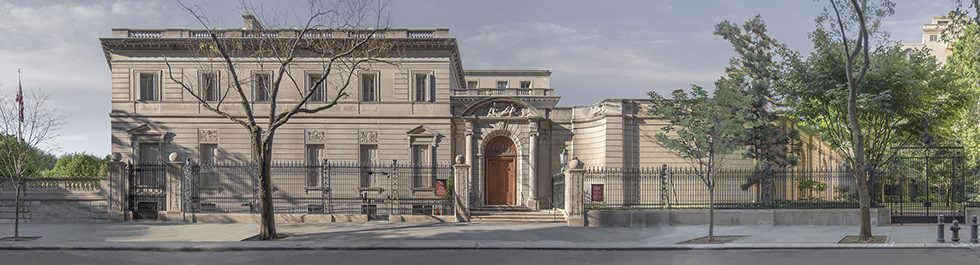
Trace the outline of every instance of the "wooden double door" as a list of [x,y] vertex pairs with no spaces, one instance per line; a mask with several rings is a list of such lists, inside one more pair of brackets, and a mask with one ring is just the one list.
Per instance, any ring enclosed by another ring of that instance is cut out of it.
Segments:
[[484,174],[486,182],[485,189],[485,205],[516,205],[516,196],[517,176],[516,166],[517,156],[516,147],[513,142],[508,137],[499,136],[490,140],[486,146],[485,166],[486,165]]

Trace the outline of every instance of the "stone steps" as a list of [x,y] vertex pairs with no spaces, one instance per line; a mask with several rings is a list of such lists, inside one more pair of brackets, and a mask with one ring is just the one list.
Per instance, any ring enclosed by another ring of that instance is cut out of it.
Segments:
[[474,222],[498,222],[521,223],[554,222],[564,222],[565,218],[560,213],[545,210],[541,211],[535,211],[524,207],[516,206],[482,206],[471,209],[471,220]]

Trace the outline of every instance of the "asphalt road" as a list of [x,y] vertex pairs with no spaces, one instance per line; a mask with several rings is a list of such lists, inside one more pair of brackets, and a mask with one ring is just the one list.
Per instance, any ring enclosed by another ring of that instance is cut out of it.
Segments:
[[0,264],[227,264],[268,264],[272,265],[317,264],[540,264],[745,264],[757,265],[810,264],[980,264],[980,250],[958,249],[867,249],[843,250],[683,250],[661,251],[547,251],[525,250],[372,250],[350,251],[242,251],[186,252],[114,251],[68,251],[34,250],[0,251]]

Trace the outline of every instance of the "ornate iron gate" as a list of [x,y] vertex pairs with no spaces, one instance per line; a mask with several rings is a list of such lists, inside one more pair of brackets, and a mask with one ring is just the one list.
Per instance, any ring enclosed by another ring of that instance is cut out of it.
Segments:
[[132,213],[133,219],[156,219],[158,211],[165,210],[166,205],[165,201],[166,193],[166,165],[161,163],[139,163],[127,165],[128,171],[128,193],[129,209]]
[[881,181],[883,181],[881,199],[891,211],[892,223],[934,223],[939,215],[944,215],[949,223],[954,219],[964,222],[965,216],[966,188],[969,178],[974,177],[966,167],[964,147],[957,145],[927,145],[923,146],[906,146],[894,148],[895,156],[889,164]]
[[564,209],[565,185],[564,173],[559,172],[552,175],[552,186],[551,207],[557,209]]

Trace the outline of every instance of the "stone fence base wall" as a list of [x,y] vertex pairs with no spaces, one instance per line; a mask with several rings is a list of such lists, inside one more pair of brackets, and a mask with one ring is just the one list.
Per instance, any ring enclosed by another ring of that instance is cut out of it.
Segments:
[[[158,220],[163,221],[171,221],[201,223],[259,223],[261,219],[260,214],[218,213],[196,213],[164,212],[160,211],[158,216]],[[368,215],[325,214],[276,214],[276,223],[322,223],[345,222],[369,222]],[[389,215],[388,222],[456,222],[455,216],[443,215],[429,216],[427,215]]]
[[[860,222],[860,209],[746,209],[744,210],[715,210],[715,224],[726,226],[777,225],[792,225],[857,226]],[[646,210],[589,210],[586,215],[588,227],[648,227],[670,225],[708,225],[708,209],[674,209],[670,210],[648,209]],[[890,211],[886,208],[871,209],[871,225],[882,226],[890,225]]]

